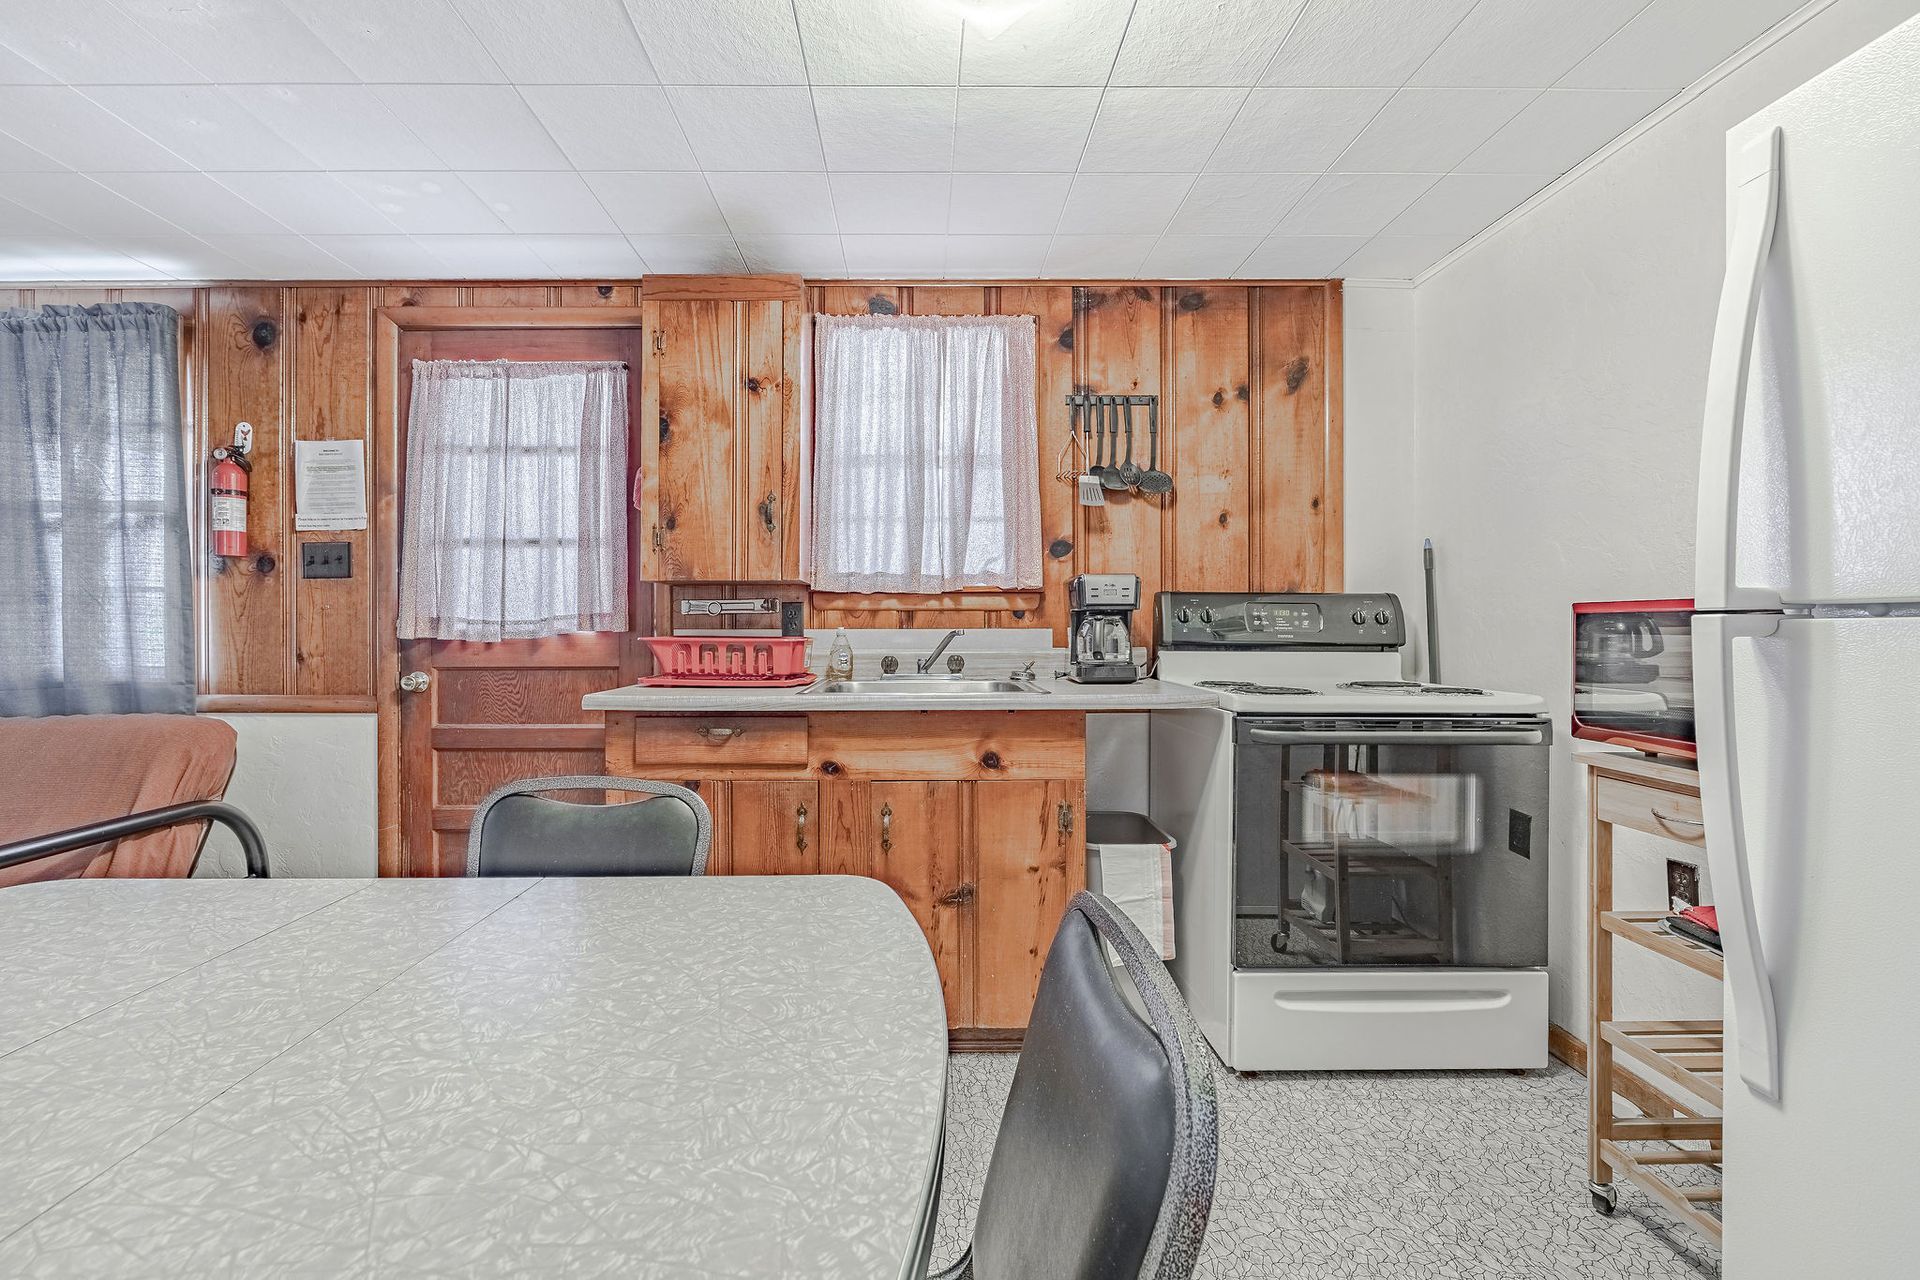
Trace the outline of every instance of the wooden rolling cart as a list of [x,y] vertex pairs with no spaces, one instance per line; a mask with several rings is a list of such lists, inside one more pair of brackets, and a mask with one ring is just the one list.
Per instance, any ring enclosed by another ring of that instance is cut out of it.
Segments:
[[[1594,1209],[1608,1215],[1617,1207],[1616,1173],[1653,1197],[1717,1245],[1721,1238],[1719,1182],[1676,1181],[1671,1175],[1682,1170],[1720,1170],[1722,1121],[1702,1108],[1720,1108],[1723,1083],[1723,1024],[1721,1020],[1620,1021],[1614,1018],[1612,969],[1615,940],[1637,945],[1715,979],[1723,979],[1721,953],[1665,930],[1666,910],[1616,910],[1613,898],[1613,829],[1618,824],[1704,851],[1698,772],[1688,766],[1640,755],[1585,751],[1576,756],[1587,769],[1589,788],[1589,1179]],[[1646,1107],[1647,1088],[1633,1090],[1641,1115],[1615,1116],[1616,1078],[1622,1057],[1642,1068],[1634,1083],[1648,1085],[1667,1105]]]

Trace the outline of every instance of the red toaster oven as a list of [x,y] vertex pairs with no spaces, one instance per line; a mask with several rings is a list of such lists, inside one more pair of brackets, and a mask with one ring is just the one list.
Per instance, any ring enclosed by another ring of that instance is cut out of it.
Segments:
[[1575,603],[1573,607],[1573,668],[1572,731],[1577,737],[1692,759],[1696,756],[1690,625],[1694,602],[1688,599]]

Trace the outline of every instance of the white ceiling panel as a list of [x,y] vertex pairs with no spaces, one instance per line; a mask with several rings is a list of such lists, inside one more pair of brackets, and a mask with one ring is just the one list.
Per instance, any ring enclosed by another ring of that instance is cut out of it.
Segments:
[[797,273],[815,276],[840,276],[846,273],[846,261],[839,235],[807,234],[803,235],[739,236],[739,245],[749,271],[771,273]]
[[219,184],[250,205],[256,207],[289,230],[301,234],[392,234],[398,230],[394,222],[373,208],[367,201],[330,174],[306,172],[246,172],[209,175]]
[[354,82],[355,74],[282,4],[260,0],[115,0],[117,7],[162,46],[211,81],[225,84]]
[[676,85],[801,85],[809,82],[792,0],[627,0],[631,16],[663,82]]
[[945,236],[945,275],[954,278],[1031,278],[1041,275],[1051,240],[1051,235],[984,235],[963,234]]
[[52,218],[10,200],[0,199],[0,236],[17,238],[23,236],[49,236],[58,237],[65,233],[80,239],[78,231],[69,232]]
[[226,89],[228,96],[322,169],[410,169],[434,166],[440,162],[432,149],[413,134],[368,85],[242,85]]
[[1322,176],[1281,221],[1276,231],[1288,235],[1371,235],[1380,231],[1436,181],[1435,175],[1407,174],[1341,174]]
[[1458,236],[1396,236],[1383,234],[1370,240],[1342,263],[1340,270],[1344,277],[1358,278],[1408,279],[1420,274],[1458,246],[1466,238]]
[[43,237],[11,234],[6,231],[5,208],[0,206],[0,279],[11,282],[55,279],[46,259],[48,243]]
[[1136,0],[1110,83],[1125,86],[1253,86],[1287,35],[1305,0]]
[[1434,173],[1449,171],[1525,107],[1537,94],[1530,89],[1401,89],[1334,164],[1341,172]]
[[1404,0],[1311,0],[1260,81],[1268,86],[1321,86],[1326,87],[1401,86],[1473,6],[1476,0],[1425,0],[1411,5]]
[[115,247],[124,248],[128,255],[170,278],[181,280],[230,280],[246,278],[250,270],[246,263],[198,238],[182,234],[115,237]]
[[920,0],[907,4],[897,0],[794,0],[810,79],[815,85],[954,85],[958,79],[963,21],[951,11]]
[[1342,263],[1367,241],[1365,236],[1308,236],[1276,235],[1269,237],[1254,248],[1235,273],[1236,278],[1304,279],[1329,276],[1338,272]]
[[0,133],[0,174],[18,172],[54,172],[69,171],[69,167],[38,150]]
[[456,277],[478,279],[495,278],[536,278],[546,273],[546,265],[533,249],[527,238],[508,235],[466,234],[417,236],[420,244],[432,257],[444,263],[450,274]]
[[563,84],[638,85],[658,83],[658,77],[619,0],[566,0],[562,3],[530,3],[526,0],[452,0],[467,26],[511,82],[526,85]]
[[1444,87],[1548,87],[1601,45],[1648,1],[1644,0],[1579,0],[1575,3],[1559,3],[1552,0],[1480,0],[1411,78],[1411,84]]
[[0,132],[76,170],[179,170],[193,167],[75,89],[62,86],[0,86]]
[[139,280],[167,278],[162,271],[115,248],[75,238],[47,248],[39,257],[51,278],[62,282]]
[[1071,235],[1116,235],[1161,233],[1195,181],[1191,175],[1080,175],[1075,178],[1057,229],[1059,233]]
[[709,186],[707,175],[699,172],[602,172],[584,174],[584,179],[621,232],[631,235],[726,235],[729,229]]
[[[276,234],[291,230],[203,172],[172,173],[98,173],[90,176],[119,196],[152,212],[181,228],[190,227],[199,234]],[[301,175],[304,179],[319,175]]]
[[56,77],[0,43],[0,85],[54,84],[58,82]]
[[347,172],[333,175],[404,232],[411,234],[447,233],[477,235],[504,234],[508,229],[502,220],[453,173],[442,171],[416,172]]
[[732,235],[712,236],[699,235],[661,236],[628,236],[629,244],[641,257],[648,271],[659,273],[731,273],[745,271],[744,261]]
[[314,244],[364,277],[379,279],[432,277],[445,267],[416,240],[406,235],[385,235],[317,235],[310,237]]
[[955,122],[955,92],[954,88],[817,86],[812,92],[827,168],[838,170],[871,171],[947,171],[951,168]]
[[554,274],[563,277],[629,277],[641,274],[645,269],[641,258],[623,235],[547,235],[520,236]]
[[[86,89],[86,96],[188,163],[174,168],[288,170],[313,169],[319,166],[295,146],[281,137],[218,86],[103,86]],[[157,166],[126,164],[115,167],[130,170]]]
[[1665,91],[1585,91],[1550,90],[1543,93],[1460,163],[1460,170],[1471,173],[1560,173],[1569,169],[1661,105],[1670,95]]
[[1160,238],[1148,254],[1140,270],[1149,278],[1189,279],[1230,277],[1262,239],[1259,235],[1167,235]]
[[1457,173],[1443,176],[1383,229],[1384,236],[1453,236],[1455,245],[1503,216],[1552,181],[1554,175],[1474,175]]
[[829,179],[838,228],[843,232],[857,234],[938,234],[947,230],[952,178],[950,174],[854,173],[833,173]]
[[838,232],[827,176],[822,173],[728,173],[709,174],[709,184],[732,233],[737,236],[788,234],[830,234]]
[[741,170],[819,170],[825,167],[811,94],[806,88],[744,86],[740,87],[675,87],[667,93],[700,167],[712,171]]
[[510,231],[526,234],[616,234],[619,229],[588,185],[578,173],[476,171],[458,174],[460,179]]
[[248,278],[265,279],[329,279],[356,278],[348,266],[303,236],[286,234],[247,236],[206,236],[202,238],[210,247],[251,267]]
[[1103,96],[1098,88],[963,87],[959,91],[952,164],[956,171],[999,171],[1072,172],[1080,160]]
[[1109,88],[1104,95],[1079,167],[1086,172],[1192,172],[1203,158],[1210,155],[1247,96],[1247,90],[1231,88]]
[[362,80],[374,84],[427,83],[472,84],[504,82],[507,78],[448,0],[326,0],[320,3],[291,3],[294,15]]
[[1252,90],[1205,167],[1212,171],[1263,172],[1321,172],[1331,165],[1392,97],[1392,90],[1367,88],[1269,88]]
[[939,277],[944,271],[944,237],[896,234],[878,235],[862,235],[842,236],[842,244],[847,273],[854,277]]
[[5,198],[58,226],[88,237],[166,233],[182,230],[156,214],[121,197],[84,175],[76,173],[34,173],[10,175],[4,186]]
[[376,91],[384,103],[449,168],[464,170],[496,169],[511,170],[567,169],[573,166],[515,87],[504,85],[417,84],[377,86]]
[[1318,179],[1316,174],[1208,174],[1198,177],[1168,227],[1169,234],[1207,236],[1234,235],[1265,236]]
[[1566,88],[1661,89],[1678,91],[1801,6],[1806,0],[1655,0],[1570,71],[1559,83]]
[[1041,273],[1048,278],[1125,278],[1139,275],[1142,263],[1155,242],[1155,236],[1094,234],[1090,235],[1058,235],[1054,237]]
[[1050,0],[1031,9],[1005,30],[990,36],[976,26],[968,27],[962,56],[961,83],[974,85],[1097,86],[1106,84],[1127,27],[1131,5],[1113,0]]
[[664,89],[650,86],[544,85],[525,87],[520,91],[546,130],[578,170],[694,169],[699,166]]
[[958,234],[1003,235],[1051,235],[1056,228],[1074,179],[1072,174],[988,173],[959,173],[954,175],[947,231]]
[[60,0],[56,3],[18,3],[6,5],[0,17],[0,44],[59,82],[73,85],[189,83],[204,82],[207,78],[131,22],[108,0]]

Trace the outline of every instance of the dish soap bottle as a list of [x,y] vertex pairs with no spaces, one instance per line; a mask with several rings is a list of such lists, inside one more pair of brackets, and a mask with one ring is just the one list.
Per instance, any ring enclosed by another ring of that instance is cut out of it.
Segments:
[[826,674],[829,679],[846,680],[852,677],[854,664],[852,648],[844,627],[839,627],[836,631],[829,652]]

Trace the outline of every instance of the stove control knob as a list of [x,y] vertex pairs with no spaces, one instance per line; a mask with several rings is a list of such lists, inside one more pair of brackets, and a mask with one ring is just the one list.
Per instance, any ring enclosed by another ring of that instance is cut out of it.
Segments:
[[1202,623],[1210,626],[1214,620],[1213,611],[1209,608],[1203,608],[1200,612],[1200,619]]
[[1176,616],[1179,623],[1183,625],[1189,624],[1192,620],[1192,615],[1190,609],[1183,606],[1178,611]]
[[1352,616],[1352,621],[1357,625],[1364,625],[1368,620],[1368,613],[1363,609],[1356,609]]
[[1381,626],[1385,626],[1389,624],[1392,619],[1390,614],[1384,610],[1380,610],[1374,614],[1374,621]]

